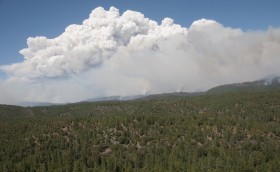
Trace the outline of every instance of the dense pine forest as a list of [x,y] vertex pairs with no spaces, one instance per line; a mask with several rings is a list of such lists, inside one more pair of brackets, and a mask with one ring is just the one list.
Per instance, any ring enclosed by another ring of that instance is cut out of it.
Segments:
[[80,103],[56,106],[40,107],[21,107],[4,105],[0,105],[0,171],[94,171],[98,172],[103,171],[192,171],[274,171],[280,171],[280,90],[261,91],[250,91],[213,94],[204,94],[192,96],[165,96],[139,100],[86,103]]

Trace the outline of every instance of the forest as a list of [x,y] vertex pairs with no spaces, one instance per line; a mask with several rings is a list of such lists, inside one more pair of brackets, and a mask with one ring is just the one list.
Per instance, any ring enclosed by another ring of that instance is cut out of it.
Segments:
[[128,101],[86,102],[55,106],[37,107],[24,107],[4,105],[0,105],[0,171],[59,171],[63,172],[74,171],[92,172],[149,171],[233,171],[243,172],[258,171],[280,171],[280,90],[257,90],[251,91],[235,92],[178,96],[166,96]]

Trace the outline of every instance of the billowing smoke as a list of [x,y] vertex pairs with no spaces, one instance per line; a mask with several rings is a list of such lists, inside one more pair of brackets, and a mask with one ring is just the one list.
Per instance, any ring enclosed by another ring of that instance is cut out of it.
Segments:
[[217,85],[229,83],[254,80],[268,75],[280,73],[280,28],[270,28],[266,31],[244,31],[237,29],[225,27],[216,21],[203,19],[196,21],[188,28],[175,24],[172,19],[166,18],[159,24],[152,20],[145,18],[143,14],[132,11],[126,11],[121,15],[118,9],[112,7],[107,11],[100,7],[93,10],[88,19],[84,20],[81,25],[71,25],[66,28],[64,33],[52,40],[45,37],[27,38],[28,47],[19,52],[25,57],[23,62],[0,67],[10,76],[7,80],[0,83],[5,88],[18,93],[12,95],[19,101],[72,102],[94,97],[118,95],[133,95],[180,91],[192,91],[205,90]]

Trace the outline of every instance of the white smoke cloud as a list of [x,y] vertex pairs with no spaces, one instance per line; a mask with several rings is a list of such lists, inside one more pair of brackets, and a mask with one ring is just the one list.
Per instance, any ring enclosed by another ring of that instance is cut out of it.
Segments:
[[45,37],[27,38],[28,47],[19,52],[25,57],[23,62],[0,67],[9,75],[9,79],[0,83],[2,85],[13,85],[14,91],[20,85],[25,86],[14,94],[18,101],[40,101],[63,102],[79,101],[88,98],[103,96],[144,94],[179,91],[188,91],[205,90],[217,85],[236,82],[255,80],[267,75],[280,73],[280,28],[270,28],[266,31],[243,31],[239,29],[225,27],[216,21],[203,19],[196,21],[188,28],[175,24],[171,18],[165,18],[160,24],[145,17],[140,13],[132,11],[126,11],[121,15],[118,9],[112,7],[107,11],[100,7],[93,10],[88,19],[84,20],[81,25],[71,25],[66,28],[64,33],[52,40]]

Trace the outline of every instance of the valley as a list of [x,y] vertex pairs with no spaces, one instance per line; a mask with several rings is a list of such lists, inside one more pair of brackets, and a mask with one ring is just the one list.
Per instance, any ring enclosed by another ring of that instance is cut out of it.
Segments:
[[183,96],[166,94],[162,96],[151,96],[147,99],[140,99],[125,101],[86,102],[63,105],[35,107],[24,107],[0,105],[0,129],[1,133],[0,154],[0,171],[208,171],[278,171],[280,166],[280,91],[276,89],[265,89],[255,91],[242,91],[215,93],[207,93],[191,96],[187,94]]

